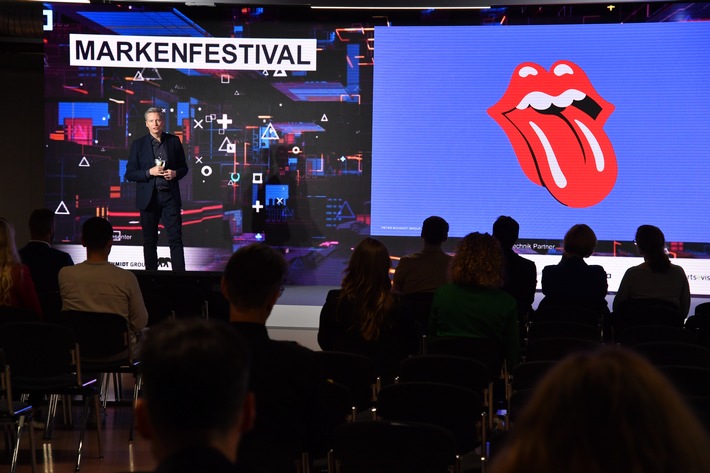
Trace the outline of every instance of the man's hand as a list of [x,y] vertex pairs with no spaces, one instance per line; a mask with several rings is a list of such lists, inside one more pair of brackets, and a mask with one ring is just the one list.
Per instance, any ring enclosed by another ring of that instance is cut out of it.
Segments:
[[151,176],[161,176],[165,173],[164,172],[163,166],[159,164],[151,168],[150,168],[149,172]]

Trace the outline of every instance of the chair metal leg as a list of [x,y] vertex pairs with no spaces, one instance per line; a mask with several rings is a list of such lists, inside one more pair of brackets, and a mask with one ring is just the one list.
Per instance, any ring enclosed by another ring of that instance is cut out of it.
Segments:
[[139,374],[137,374],[135,380],[133,395],[132,409],[130,426],[129,433],[129,442],[132,442],[134,440],[135,422],[135,414],[136,406],[139,394],[142,388],[142,376]]
[[75,471],[79,472],[80,468],[82,452],[83,448],[84,438],[88,420],[90,405],[90,400],[89,396],[84,396],[84,403],[81,424],[78,447],[77,448],[77,458],[75,466]]
[[103,449],[103,445],[101,431],[101,419],[100,402],[100,398],[98,392],[92,396],[94,400],[94,408],[96,415],[96,427],[97,439],[99,452],[99,456],[102,460],[104,456]]

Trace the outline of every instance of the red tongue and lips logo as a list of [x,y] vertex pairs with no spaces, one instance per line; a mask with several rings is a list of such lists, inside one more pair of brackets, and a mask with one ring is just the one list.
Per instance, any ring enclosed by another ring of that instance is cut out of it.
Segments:
[[546,187],[553,197],[564,205],[577,208],[590,207],[602,201],[614,187],[617,175],[617,162],[611,142],[603,130],[603,126],[614,109],[613,105],[601,98],[581,68],[570,61],[558,61],[547,71],[535,63],[523,63],[516,68],[506,92],[499,102],[488,109],[488,113],[501,127],[507,135],[525,175],[536,184]]

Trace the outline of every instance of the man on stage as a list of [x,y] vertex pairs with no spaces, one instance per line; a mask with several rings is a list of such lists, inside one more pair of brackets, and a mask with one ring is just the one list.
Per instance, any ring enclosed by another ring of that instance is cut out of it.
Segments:
[[135,140],[132,145],[125,175],[126,180],[136,182],[136,205],[139,210],[144,241],[144,261],[146,270],[157,270],[158,264],[157,248],[158,238],[158,224],[161,219],[167,233],[170,249],[172,271],[185,271],[185,262],[182,238],[181,197],[178,181],[184,177],[188,171],[184,152],[181,141],[177,136],[164,132],[164,115],[161,109],[152,106],[145,113],[145,121],[149,134]]

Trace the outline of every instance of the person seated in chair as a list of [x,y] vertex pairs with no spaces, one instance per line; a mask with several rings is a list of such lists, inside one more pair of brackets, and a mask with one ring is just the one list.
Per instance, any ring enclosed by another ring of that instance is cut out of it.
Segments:
[[238,446],[243,435],[251,428],[254,418],[255,405],[253,393],[248,392],[249,362],[248,346],[242,338],[222,322],[199,319],[166,320],[152,328],[141,350],[143,394],[136,404],[136,428],[142,436],[150,441],[151,450],[158,463],[155,473],[187,473],[202,472],[221,473],[236,472]]
[[221,284],[222,292],[230,304],[230,325],[246,339],[252,354],[250,389],[255,393],[258,412],[253,430],[245,435],[239,449],[238,464],[245,471],[278,473],[295,471],[294,462],[314,444],[320,440],[321,414],[321,383],[325,383],[320,374],[312,351],[293,342],[270,340],[265,324],[283,289],[282,285],[286,276],[287,265],[282,254],[265,244],[256,243],[238,249],[230,258],[225,268]]
[[616,312],[626,301],[642,299],[652,299],[666,302],[676,309],[681,317],[685,319],[689,312],[691,299],[689,285],[684,269],[680,266],[672,264],[665,250],[665,238],[663,232],[657,227],[650,225],[640,225],[637,230],[635,237],[635,241],[639,254],[645,259],[642,264],[629,268],[624,274],[613,302],[613,307]]
[[560,261],[557,265],[551,265],[543,268],[541,281],[542,291],[545,296],[538,306],[538,310],[550,305],[563,306],[578,306],[592,309],[600,315],[605,317],[609,315],[609,310],[606,298],[608,287],[606,270],[600,265],[588,265],[584,260],[593,254],[598,240],[593,230],[587,224],[576,224],[569,229],[564,238],[563,243],[564,252]]
[[29,267],[37,294],[45,294],[52,291],[58,293],[59,289],[58,282],[58,273],[64,266],[72,266],[74,263],[71,256],[65,252],[51,247],[51,243],[54,236],[54,214],[50,209],[41,208],[33,211],[29,219],[30,241],[18,251],[22,261]]
[[132,345],[136,356],[141,330],[147,326],[148,315],[138,281],[134,274],[109,262],[108,258],[112,247],[113,227],[105,218],[93,217],[85,221],[82,227],[82,245],[86,248],[87,260],[74,266],[68,266],[61,269],[58,277],[62,302],[62,310],[70,310],[119,314],[127,319],[133,336]]
[[519,223],[510,216],[500,216],[493,224],[492,234],[501,244],[503,251],[505,263],[504,283],[501,289],[513,296],[517,303],[519,319],[522,328],[528,315],[532,310],[532,304],[534,300],[537,282],[537,272],[535,263],[519,255],[512,249],[519,237]]
[[507,363],[508,369],[512,369],[520,360],[520,345],[516,299],[499,288],[503,282],[503,253],[499,242],[492,235],[475,232],[467,235],[459,242],[452,264],[452,283],[440,287],[434,296],[428,330],[429,337],[462,337],[491,339],[498,343]]

